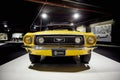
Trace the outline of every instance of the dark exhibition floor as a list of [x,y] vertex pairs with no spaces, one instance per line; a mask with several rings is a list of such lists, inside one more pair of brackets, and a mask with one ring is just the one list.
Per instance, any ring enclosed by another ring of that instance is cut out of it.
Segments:
[[22,43],[15,43],[7,42],[5,43],[0,43],[0,52],[1,50],[0,55],[0,65],[1,65],[12,60],[25,54],[26,54],[25,48],[24,50],[22,47]]
[[[97,47],[92,53],[92,57],[89,65],[86,65],[80,64],[77,58],[68,57],[60,58],[55,58],[47,57],[42,59],[41,64],[36,64],[34,65],[30,63],[28,55],[24,49],[22,47],[21,49],[21,44],[14,44],[10,43],[8,44],[4,44],[0,46],[0,48],[3,52],[1,53],[0,64],[1,62],[0,71],[0,80],[38,80],[57,80],[55,79],[64,80],[85,80],[120,80],[120,60],[119,56],[120,57],[119,53],[120,53],[119,47]],[[9,49],[7,51],[7,47],[5,50],[5,45],[6,45],[12,46],[13,47],[8,47],[12,49]],[[4,51],[3,49],[4,46]],[[2,57],[4,56],[4,58]],[[3,54],[4,52],[4,55]]]

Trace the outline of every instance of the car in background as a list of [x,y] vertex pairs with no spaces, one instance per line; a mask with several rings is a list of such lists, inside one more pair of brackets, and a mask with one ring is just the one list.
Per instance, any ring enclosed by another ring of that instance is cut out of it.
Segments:
[[29,56],[31,63],[39,63],[41,58],[41,56],[46,56],[57,57],[74,56],[76,56],[80,58],[80,62],[83,63],[88,64],[90,60],[91,56],[91,53],[94,48],[94,47],[96,44],[96,37],[93,33],[87,32],[79,32],[75,30],[75,26],[71,26],[70,24],[50,24],[46,26],[43,31],[31,32],[26,33],[23,38],[24,47],[29,54]]

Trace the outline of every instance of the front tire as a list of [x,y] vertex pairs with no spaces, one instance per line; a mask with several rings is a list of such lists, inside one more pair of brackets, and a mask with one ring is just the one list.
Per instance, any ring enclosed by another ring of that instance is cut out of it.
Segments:
[[91,52],[90,50],[89,54],[85,55],[81,55],[80,58],[81,63],[88,64],[89,64],[89,62],[91,58]]
[[32,64],[33,63],[39,63],[41,58],[41,56],[40,56],[29,54],[29,58]]

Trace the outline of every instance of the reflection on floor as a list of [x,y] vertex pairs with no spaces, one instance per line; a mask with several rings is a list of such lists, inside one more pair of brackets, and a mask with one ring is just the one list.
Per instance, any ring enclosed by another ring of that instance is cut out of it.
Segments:
[[[47,58],[47,60],[45,60],[46,58],[43,59],[41,64],[36,64],[34,65],[30,63],[28,56],[28,54],[27,54],[9,62],[5,64],[0,66],[0,80],[120,80],[120,63],[105,57],[101,55],[94,52],[92,53],[92,57],[89,65],[87,65],[79,64],[77,60],[79,59],[67,58],[69,59],[62,58],[64,59],[51,58]],[[56,62],[51,62],[54,61]]]

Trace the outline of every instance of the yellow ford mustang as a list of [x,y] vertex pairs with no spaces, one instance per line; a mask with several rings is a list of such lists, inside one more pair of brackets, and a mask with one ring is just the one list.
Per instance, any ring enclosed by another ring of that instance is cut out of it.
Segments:
[[96,44],[96,36],[92,33],[81,32],[75,31],[74,26],[60,24],[53,24],[55,25],[51,24],[53,25],[48,25],[46,28],[45,26],[43,31],[27,33],[24,35],[23,40],[25,49],[28,51],[30,60],[32,63],[36,63],[40,62],[41,55],[42,56],[51,56],[55,57],[62,56],[60,57],[67,56],[76,56],[80,57],[80,62],[83,63],[89,63],[91,56],[91,52],[94,48],[94,47]]

